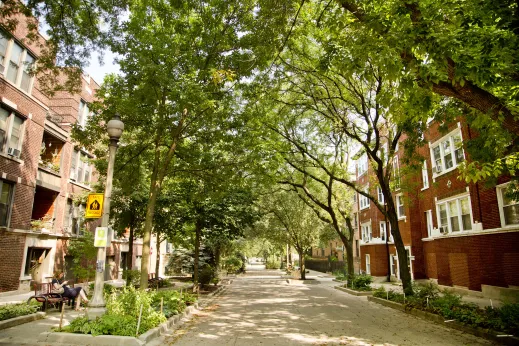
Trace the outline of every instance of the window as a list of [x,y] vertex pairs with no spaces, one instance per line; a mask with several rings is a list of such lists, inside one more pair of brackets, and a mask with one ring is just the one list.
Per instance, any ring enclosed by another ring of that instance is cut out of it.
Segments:
[[400,187],[400,178],[399,165],[398,156],[395,156],[393,159],[393,178],[395,189],[399,189]]
[[378,198],[378,202],[382,204],[384,204],[384,196],[382,190],[380,186],[377,187]]
[[18,116],[12,112],[10,112],[3,108],[0,108],[0,152],[16,157],[20,157],[21,149],[22,139],[24,119]]
[[365,255],[366,265],[366,274],[371,274],[370,261],[370,255],[368,254]]
[[86,154],[78,151],[79,150],[74,150],[72,154],[71,164],[70,179],[77,182],[82,184],[89,185],[91,180],[92,171],[92,167],[88,161],[90,157]]
[[386,227],[386,223],[387,222],[384,221],[380,222],[380,237],[382,241],[386,241],[386,234],[387,236]]
[[472,229],[472,216],[469,196],[464,196],[437,203],[438,216],[438,221],[441,233],[449,233],[463,231],[467,231]]
[[84,127],[86,124],[90,113],[88,105],[85,101],[81,100],[79,105],[78,116],[77,125]]
[[427,189],[429,186],[429,182],[427,166],[427,162],[425,159],[423,162],[422,172],[423,188],[423,189]]
[[[363,195],[359,194],[360,211],[361,210],[368,208],[370,206],[370,202],[369,198]],[[366,193],[368,193],[368,188],[365,188],[364,191]]]
[[365,243],[371,241],[372,237],[372,231],[371,224],[372,223],[368,222],[361,225],[362,239]]
[[367,172],[368,168],[368,159],[367,154],[363,154],[358,160],[357,164],[358,166],[358,176],[360,176]]
[[12,199],[14,187],[13,184],[8,183],[4,181],[0,181],[0,226],[7,227],[9,224],[9,220],[12,204]]
[[433,162],[433,174],[440,174],[452,170],[459,164],[464,161],[464,154],[462,144],[461,131],[457,129],[431,146]]
[[35,58],[24,48],[12,39],[8,38],[8,35],[0,31],[0,74],[4,75],[6,79],[24,91],[29,93],[32,86],[33,78],[31,71],[35,63]]
[[428,237],[431,237],[433,228],[433,221],[432,214],[432,210],[428,210],[424,213],[425,215],[427,230]]
[[405,212],[403,196],[402,195],[398,195],[396,196],[396,200],[397,214],[399,219],[404,218],[405,216]]
[[25,276],[31,275],[31,271],[37,264],[41,264],[47,255],[50,250],[50,249],[46,248],[28,247],[27,251],[25,267],[24,274]]
[[354,213],[354,227],[356,231],[358,228],[358,214],[356,213]]
[[502,227],[507,226],[519,224],[519,201],[516,201],[507,197],[505,193],[506,189],[506,185],[497,187],[498,201],[501,220]]

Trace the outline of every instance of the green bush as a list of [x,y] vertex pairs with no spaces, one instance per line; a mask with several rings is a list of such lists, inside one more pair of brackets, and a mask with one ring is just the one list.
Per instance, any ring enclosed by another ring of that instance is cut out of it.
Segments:
[[130,284],[136,286],[140,285],[140,276],[141,274],[139,270],[130,270],[126,269],[128,270],[123,270],[122,278],[126,281],[128,281],[129,278]]
[[281,265],[282,264],[278,261],[273,260],[271,261],[267,261],[266,264],[266,269],[280,269]]
[[242,268],[243,264],[243,263],[242,259],[236,256],[232,256],[225,259],[224,258],[223,265],[225,269],[226,269],[228,273],[238,273],[241,268]]
[[167,319],[168,318],[184,311],[186,307],[186,303],[183,298],[180,297],[180,292],[172,290],[167,291],[160,291],[156,293],[153,297],[152,302],[152,306],[159,312],[160,308],[161,299],[163,299],[163,313]]
[[385,299],[404,304],[405,303],[406,308],[415,308],[431,312],[442,316],[446,319],[451,319],[472,326],[504,332],[515,335],[519,335],[519,303],[511,304],[505,304],[500,308],[487,307],[483,310],[474,304],[463,303],[460,295],[448,290],[440,291],[436,285],[432,284],[422,286],[416,286],[414,289],[415,294],[404,299],[404,295],[391,290],[386,291],[383,286],[373,292],[374,297]]
[[216,276],[215,270],[212,266],[206,265],[200,270],[198,279],[200,284],[203,286],[208,285]]
[[39,308],[39,304],[35,305],[24,303],[19,304],[11,304],[0,306],[0,321],[20,316],[28,315],[37,312]]
[[348,282],[347,284],[349,288],[360,291],[369,291],[371,290],[371,286],[370,286],[373,281],[373,277],[369,275],[365,274],[360,274],[362,275],[355,275],[350,278],[348,278]]

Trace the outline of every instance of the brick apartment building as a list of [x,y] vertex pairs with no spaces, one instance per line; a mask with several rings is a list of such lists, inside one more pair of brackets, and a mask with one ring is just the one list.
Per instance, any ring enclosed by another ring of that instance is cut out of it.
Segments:
[[[92,155],[75,144],[70,137],[72,124],[84,125],[90,113],[87,105],[94,100],[99,85],[90,77],[83,75],[81,91],[78,95],[60,91],[50,98],[43,93],[37,79],[29,73],[31,64],[36,63],[41,52],[40,43],[45,43],[45,38],[40,35],[38,42],[30,43],[23,39],[27,36],[26,17],[18,16],[19,23],[13,33],[0,28],[0,247],[0,267],[3,273],[0,283],[0,292],[28,288],[31,278],[31,268],[38,262],[42,264],[37,280],[47,280],[56,269],[64,270],[70,275],[71,258],[65,253],[69,239],[80,236],[84,230],[83,216],[85,207],[75,202],[74,198],[92,190],[90,185],[97,180],[97,174],[88,160]],[[129,246],[126,238],[113,241],[107,252],[107,264],[106,279],[117,278],[121,273],[121,267]],[[140,242],[136,242],[133,263],[137,263],[141,250]],[[88,222],[85,227],[91,230],[97,226],[96,222]]]
[[[449,126],[447,133],[440,133],[437,123],[431,122],[424,136],[428,144],[418,149],[419,154],[425,158],[420,177],[411,177],[414,183],[406,185],[414,187],[394,191],[393,195],[397,209],[400,230],[408,255],[412,279],[430,279],[441,285],[482,292],[486,296],[519,296],[519,202],[509,200],[502,194],[507,182],[506,178],[499,179],[497,186],[489,187],[482,183],[466,183],[458,178],[457,165],[470,158],[463,148],[463,141],[473,137],[469,126],[461,120]],[[389,271],[392,277],[399,279],[398,262],[389,224],[373,203],[359,194],[358,201],[361,269],[376,277],[386,277]],[[377,185],[373,183],[371,168],[366,155],[357,159],[357,181],[383,204],[383,196]],[[393,161],[397,171],[404,150],[400,148]]]

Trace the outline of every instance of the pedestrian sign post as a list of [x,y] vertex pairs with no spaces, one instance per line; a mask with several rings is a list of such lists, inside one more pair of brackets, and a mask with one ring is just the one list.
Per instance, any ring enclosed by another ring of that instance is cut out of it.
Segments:
[[104,195],[102,194],[89,194],[87,200],[86,207],[85,218],[100,218],[102,217],[103,207]]
[[108,228],[106,227],[96,227],[94,242],[94,246],[97,247],[106,247],[108,242]]

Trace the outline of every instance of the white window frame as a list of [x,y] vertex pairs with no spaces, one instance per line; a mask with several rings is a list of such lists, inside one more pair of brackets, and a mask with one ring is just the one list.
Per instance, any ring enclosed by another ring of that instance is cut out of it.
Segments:
[[369,243],[372,239],[372,232],[371,221],[369,221],[361,224],[361,237],[364,243]]
[[428,237],[432,237],[432,232],[434,228],[433,219],[432,210],[426,210],[425,213],[426,224]]
[[79,105],[78,112],[78,116],[76,124],[82,128],[86,126],[87,122],[90,117],[92,112],[91,112],[89,107],[89,103],[81,99]]
[[[18,158],[20,158],[24,140],[26,120],[22,117],[17,115],[15,112],[7,110],[6,108],[0,107],[1,111],[5,111],[8,113],[7,122],[7,127],[4,141],[0,143],[0,153]],[[19,118],[22,122],[20,129],[20,134],[17,148],[11,148],[18,151],[16,156],[14,151],[9,152],[9,148],[10,140],[12,135],[14,120],[15,118]]]
[[[32,57],[36,64],[36,57],[30,53],[28,51],[24,46],[14,40],[12,36],[8,34],[4,31],[0,29],[0,34],[6,38],[7,42],[5,54],[3,60],[4,61],[0,60],[0,65],[2,65],[3,69],[0,68],[0,75],[7,81],[15,86],[23,92],[30,95],[31,93],[34,81],[34,76],[31,76],[29,82],[27,91],[21,88],[22,75],[23,75],[25,68],[25,63],[28,55]],[[17,74],[14,82],[7,79],[7,71],[9,70],[11,61],[11,57],[14,45],[19,46],[22,50],[20,57]]]
[[[455,170],[460,163],[466,160],[464,151],[462,145],[463,141],[462,132],[460,126],[461,126],[458,122],[458,127],[446,135],[441,138],[430,145],[430,153],[431,163],[433,175],[433,179],[439,176],[449,172]],[[445,163],[445,150],[442,144],[447,141],[448,141],[450,152],[452,158],[453,166],[449,168],[446,168]],[[454,142],[454,137],[459,135],[461,148],[463,156],[463,160],[458,162],[455,155],[456,149]],[[436,158],[434,154],[434,149],[440,148],[440,163],[441,164],[437,165]]]
[[425,160],[423,161],[422,172],[423,188],[421,189],[422,191],[428,189],[429,187],[429,180],[427,164],[427,160]]
[[518,227],[519,223],[506,225],[506,223],[504,211],[504,206],[505,208],[503,196],[504,191],[509,183],[505,183],[496,186],[496,192],[499,210],[501,225],[501,227],[505,228]]
[[[367,197],[361,194],[359,194],[359,210],[363,210],[369,208],[370,206],[370,199]],[[369,193],[369,187],[366,187],[364,190],[365,193]]]
[[363,154],[357,161],[357,173],[359,177],[365,174],[368,170],[368,159],[367,154]]
[[[441,230],[443,226],[441,222],[440,207],[441,205],[445,205],[446,209],[447,219],[447,230],[443,231],[440,231],[441,233],[456,234],[464,232],[472,231],[474,227],[473,226],[474,221],[473,216],[470,194],[468,193],[462,193],[464,194],[454,196],[449,198],[437,201],[436,204],[437,218],[438,228]],[[463,229],[462,213],[461,204],[461,200],[467,198],[468,202],[469,209],[470,215],[470,221],[471,229],[467,230]],[[452,223],[450,212],[449,203],[453,201],[456,201],[459,231],[453,232]]]
[[366,274],[371,274],[371,269],[370,258],[370,254],[366,254],[365,256],[366,264]]
[[384,196],[382,190],[380,186],[377,186],[377,188],[378,202],[381,204],[385,204]]
[[381,221],[379,224],[379,232],[380,238],[382,241],[386,241],[387,237],[387,232],[386,227],[387,229],[386,223],[385,221]]
[[[405,205],[402,194],[397,194],[395,197],[395,202],[398,219],[401,220],[406,219],[405,210]],[[402,215],[400,212],[400,207],[401,205],[404,210],[404,214]]]

